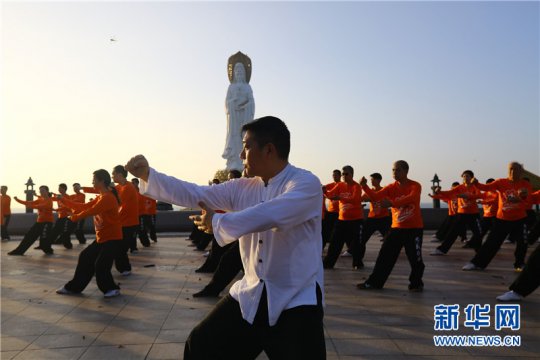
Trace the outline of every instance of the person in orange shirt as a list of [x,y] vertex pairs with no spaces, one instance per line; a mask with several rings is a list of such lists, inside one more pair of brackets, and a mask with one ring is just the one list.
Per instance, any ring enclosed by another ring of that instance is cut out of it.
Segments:
[[120,207],[119,211],[123,234],[123,251],[118,254],[115,260],[115,268],[124,276],[130,275],[132,269],[127,252],[137,242],[137,232],[139,227],[138,204],[138,193],[133,184],[126,179],[127,173],[123,165],[116,165],[112,172],[112,179],[117,184],[115,187],[119,195],[120,201]]
[[8,186],[0,186],[0,212],[1,234],[1,241],[7,240],[6,241],[11,239],[8,233],[8,226],[10,221],[11,213],[11,197],[7,194]]
[[[428,194],[430,197],[441,200],[446,202],[448,207],[448,214],[434,235],[432,242],[442,242],[454,224],[457,217],[458,203],[457,197],[453,196],[452,197],[444,196],[440,194],[433,194],[435,195]],[[460,230],[461,231],[460,236],[463,242],[466,237],[466,229],[462,227]],[[461,184],[458,182],[453,182],[450,188],[455,188]]]
[[[498,204],[498,196],[497,192],[489,191],[482,193],[480,204],[482,205],[483,209],[483,214],[480,222],[481,232],[480,237],[482,240],[491,229],[495,220],[497,212]],[[496,180],[490,177],[486,182],[486,184],[490,184],[492,182]]]
[[52,224],[54,219],[53,214],[53,207],[48,186],[43,185],[39,187],[40,197],[35,201],[24,201],[14,197],[15,201],[26,206],[38,210],[38,216],[36,222],[28,231],[19,245],[15,249],[8,253],[8,255],[23,255],[34,242],[39,238],[39,248],[47,255],[53,254],[53,250],[51,246],[50,235]]
[[489,184],[480,184],[476,178],[471,181],[480,191],[496,191],[498,194],[498,208],[495,222],[491,231],[474,258],[461,269],[465,271],[485,269],[496,254],[500,248],[504,240],[509,234],[516,242],[514,269],[519,272],[525,264],[525,257],[527,249],[526,232],[526,227],[525,223],[528,198],[531,192],[531,188],[530,183],[522,179],[523,169],[523,165],[516,162],[511,162],[508,167],[508,177],[495,180]]
[[474,173],[470,170],[466,170],[461,174],[464,183],[447,191],[438,191],[436,194],[451,198],[455,196],[458,200],[458,204],[457,217],[454,224],[450,229],[443,241],[430,255],[446,255],[461,232],[463,228],[470,229],[473,235],[465,247],[471,247],[476,250],[480,248],[481,244],[481,233],[479,211],[478,206],[476,201],[481,197],[481,193],[476,187],[471,184],[471,181],[474,177]]
[[93,215],[96,234],[96,240],[84,249],[80,253],[74,277],[55,292],[59,294],[77,294],[83,291],[95,275],[97,285],[106,298],[114,297],[120,295],[120,288],[114,281],[111,272],[113,262],[122,250],[122,228],[119,210],[120,200],[116,191],[112,186],[110,175],[106,170],[100,169],[93,173],[93,184],[99,195],[89,203],[84,204],[70,200],[66,197],[60,197],[59,201],[73,210],[74,214],[70,216],[73,223],[79,220]]
[[363,222],[363,211],[361,202],[362,194],[362,190],[359,184],[353,180],[354,171],[352,167],[348,165],[342,168],[342,176],[344,181],[337,183],[334,187],[330,189],[323,187],[323,193],[329,200],[339,201],[339,216],[332,233],[329,247],[326,255],[323,261],[323,267],[328,270],[333,268],[342,250],[344,243],[350,244],[353,252],[353,269],[357,269],[361,267],[361,262],[359,258],[359,246]]
[[[80,244],[86,244],[86,239],[84,233],[84,229],[85,219],[83,218],[78,221],[72,225],[73,229],[72,231],[75,235]],[[79,203],[85,204],[85,194],[81,190],[81,185],[78,183],[73,183],[73,188],[74,194],[69,199]]]
[[[148,235],[148,231],[150,227],[149,223],[151,222],[151,215],[150,217],[148,206],[151,199],[139,193],[139,178],[134,178],[130,180],[137,192],[138,200],[139,227],[138,231],[139,239],[144,247],[150,247],[150,241]],[[137,250],[135,243],[135,248],[132,247],[130,251]]]
[[[379,201],[372,201],[366,194],[362,198],[363,201],[368,201],[370,205],[368,217],[363,228],[359,251],[359,267],[364,268],[363,260],[365,253],[367,243],[373,234],[377,231],[382,235],[384,239],[391,227],[391,217],[388,208],[382,207]],[[380,183],[382,179],[382,175],[379,173],[374,173],[370,175],[370,179],[373,191],[378,191],[382,189]]]
[[[339,201],[335,200],[330,200],[324,197],[325,203],[328,205],[324,207],[322,226],[323,249],[330,240],[332,232],[339,215]],[[332,171],[333,182],[325,185],[325,188],[330,189],[334,187],[341,182],[341,171],[337,169]]]
[[423,291],[424,284],[422,280],[425,267],[422,258],[423,221],[420,206],[421,184],[408,178],[409,165],[405,160],[399,160],[394,163],[392,171],[395,182],[384,187],[378,191],[374,191],[367,186],[367,179],[363,176],[360,183],[369,198],[375,201],[380,201],[382,207],[391,207],[392,219],[391,229],[387,235],[379,252],[373,271],[366,281],[357,285],[358,289],[382,289],[390,274],[399,256],[402,247],[405,247],[405,251],[411,267],[411,272],[409,278],[409,291],[416,292]]
[[[50,239],[52,244],[62,244],[66,249],[70,249],[73,247],[70,240],[70,222],[68,217],[71,213],[70,209],[61,203],[58,203],[58,208],[56,209],[58,216],[56,221],[54,224],[50,234]],[[69,198],[66,192],[67,190],[67,185],[64,183],[60,183],[58,187],[59,196]],[[57,201],[58,197],[53,197],[52,200]]]

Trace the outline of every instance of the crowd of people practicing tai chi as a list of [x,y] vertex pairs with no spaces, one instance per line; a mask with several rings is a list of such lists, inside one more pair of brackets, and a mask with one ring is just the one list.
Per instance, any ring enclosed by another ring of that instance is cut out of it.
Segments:
[[[392,165],[393,183],[381,186],[382,177],[378,172],[370,175],[371,187],[366,177],[354,182],[354,169],[348,165],[333,171],[333,182],[323,185],[312,173],[289,164],[290,135],[286,125],[278,118],[267,116],[244,125],[242,159],[245,167],[244,174],[231,170],[228,181],[207,186],[199,186],[161,173],[150,167],[147,158],[139,155],[114,168],[111,175],[104,169],[93,171],[92,188],[73,184],[74,195],[66,195],[66,184],[60,184],[57,194],[51,194],[47,186],[40,186],[38,200],[30,202],[15,200],[38,211],[37,221],[10,255],[23,255],[39,237],[39,249],[48,254],[54,253],[51,244],[58,243],[72,249],[70,235],[74,232],[81,245],[86,242],[82,229],[84,219],[93,215],[96,240],[81,251],[73,278],[57,290],[58,294],[80,294],[95,275],[98,288],[109,298],[121,293],[111,273],[113,264],[124,277],[132,273],[128,252],[137,252],[137,234],[143,246],[150,246],[150,240],[157,241],[155,229],[155,204],[157,200],[182,206],[202,208],[201,215],[193,216],[194,228],[189,238],[198,249],[203,250],[211,243],[211,248],[203,265],[195,271],[213,273],[210,283],[193,297],[217,297],[242,270],[243,275],[203,321],[193,329],[186,343],[184,358],[227,358],[228,354],[234,357],[253,358],[262,351],[276,358],[324,358],[324,332],[322,326],[324,294],[323,269],[333,269],[339,256],[352,256],[352,269],[362,269],[367,240],[377,231],[384,237],[371,274],[365,282],[356,285],[359,290],[383,289],[403,247],[410,264],[409,288],[411,292],[423,292],[424,263],[422,255],[423,221],[420,209],[421,185],[408,177],[409,164],[401,159]],[[537,242],[540,234],[540,221],[531,207],[540,202],[540,191],[533,192],[529,181],[523,177],[523,165],[512,161],[508,167],[508,177],[479,183],[470,169],[462,172],[462,183],[455,183],[446,192],[437,187],[432,197],[448,202],[448,216],[431,241],[441,242],[430,256],[446,256],[458,237],[470,230],[472,236],[464,245],[476,253],[462,269],[468,271],[485,269],[496,255],[505,240],[516,243],[514,270],[519,273],[507,292],[496,298],[501,301],[518,301],[530,294],[540,285],[540,244],[526,258],[528,246]],[[2,187],[2,239],[8,238],[6,224],[7,188]],[[57,203],[58,219],[53,227],[53,202]],[[363,202],[369,202],[369,213],[364,220]],[[86,203],[84,193],[96,194],[94,199]],[[129,171],[135,178],[130,182],[126,179]]]

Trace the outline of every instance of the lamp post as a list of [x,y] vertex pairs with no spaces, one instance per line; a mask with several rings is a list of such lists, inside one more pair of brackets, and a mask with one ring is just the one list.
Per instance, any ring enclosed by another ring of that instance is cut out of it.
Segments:
[[[33,201],[34,194],[34,190],[33,186],[35,185],[32,180],[30,176],[26,184],[25,183],[26,187],[25,193],[26,195],[26,201]],[[29,207],[26,207],[26,213],[33,213],[33,209]]]
[[[438,177],[436,173],[431,181],[432,183],[433,184],[431,188],[433,195],[437,194],[436,193],[440,188],[440,181],[441,181]],[[433,208],[440,208],[440,200],[438,199],[433,198]]]

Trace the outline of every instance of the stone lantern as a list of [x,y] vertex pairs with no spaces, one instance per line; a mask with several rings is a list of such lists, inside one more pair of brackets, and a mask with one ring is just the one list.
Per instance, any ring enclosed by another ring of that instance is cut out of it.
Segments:
[[[431,180],[432,184],[433,184],[431,188],[432,192],[433,195],[437,194],[436,193],[440,188],[440,182],[441,180],[439,179],[437,174],[435,174],[433,179]],[[440,200],[434,198],[433,201],[433,208],[440,208]]]
[[[32,180],[30,176],[26,184],[25,183],[26,187],[25,193],[26,195],[26,201],[33,201],[34,195],[35,192],[33,187],[35,185]],[[33,213],[33,209],[29,207],[26,207],[26,213]]]

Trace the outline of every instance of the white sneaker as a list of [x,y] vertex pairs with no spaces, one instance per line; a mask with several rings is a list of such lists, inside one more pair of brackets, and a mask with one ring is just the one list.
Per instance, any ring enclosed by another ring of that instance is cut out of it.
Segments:
[[483,269],[477,266],[471,262],[470,262],[466,264],[462,267],[463,272],[464,271],[481,270]]
[[513,291],[509,291],[495,298],[498,300],[501,301],[521,301],[523,298],[523,296]]
[[106,298],[110,298],[115,297],[120,295],[120,290],[118,289],[113,289],[108,291],[104,294],[105,299]]
[[210,251],[206,251],[203,255],[203,257],[208,257],[210,255]]
[[433,250],[430,254],[430,255],[435,256],[439,256],[446,255],[446,253],[445,253],[439,249],[437,248]]
[[58,294],[67,295],[71,294],[75,294],[76,293],[67,289],[63,286],[62,287],[56,290],[57,295]]
[[127,276],[131,275],[131,271],[125,271],[120,274],[123,276]]
[[345,251],[341,254],[341,257],[350,257],[353,255],[348,251],[347,250]]

